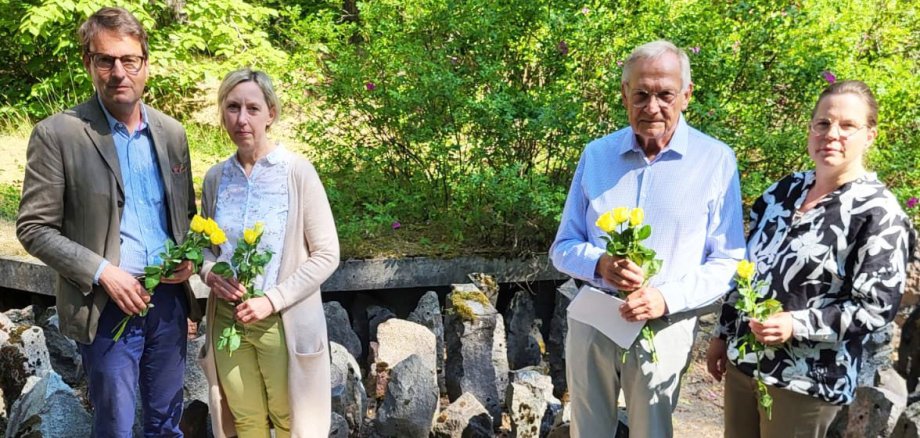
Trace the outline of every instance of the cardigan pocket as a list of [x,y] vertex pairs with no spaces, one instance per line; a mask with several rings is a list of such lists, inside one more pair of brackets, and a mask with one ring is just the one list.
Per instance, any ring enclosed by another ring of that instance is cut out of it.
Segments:
[[326,352],[326,342],[320,341],[319,349],[313,351],[303,352],[297,351],[296,347],[292,349],[292,353],[299,362],[303,361],[307,361],[314,358],[319,357]]

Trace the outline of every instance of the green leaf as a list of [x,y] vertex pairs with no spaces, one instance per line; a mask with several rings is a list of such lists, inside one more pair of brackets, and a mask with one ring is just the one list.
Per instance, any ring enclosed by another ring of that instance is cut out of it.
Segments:
[[229,352],[233,352],[239,349],[241,342],[241,337],[239,334],[235,334],[229,337]]
[[231,278],[235,275],[231,267],[228,263],[224,262],[218,262],[212,267],[211,272],[215,273],[215,274],[227,279]]
[[651,236],[651,226],[647,224],[644,224],[638,231],[638,240],[644,240]]
[[145,289],[150,291],[156,288],[161,282],[161,278],[159,274],[149,275],[144,278]]

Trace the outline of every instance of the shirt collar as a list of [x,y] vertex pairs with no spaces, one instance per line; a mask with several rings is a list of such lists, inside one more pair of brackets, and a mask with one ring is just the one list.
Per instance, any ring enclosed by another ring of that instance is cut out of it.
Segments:
[[[689,127],[686,123],[682,113],[679,117],[678,124],[672,137],[662,154],[672,151],[682,156],[686,154],[688,145],[689,131]],[[640,147],[631,126],[619,147],[618,154],[623,155],[630,151],[634,151],[641,154],[645,153]]]
[[[119,126],[121,130],[127,131],[127,128],[125,124],[115,119],[107,109],[101,100],[101,98],[97,93],[97,100],[105,116],[111,131],[114,132]],[[137,130],[139,132],[143,130],[147,127],[147,112],[144,104],[140,102],[141,114],[141,120]]]
[[[285,157],[286,150],[282,144],[278,143],[275,149],[264,157],[258,160],[256,164],[264,162],[267,165],[272,166],[277,164],[283,161]],[[231,157],[234,164],[242,169],[242,165],[239,161],[236,152]]]

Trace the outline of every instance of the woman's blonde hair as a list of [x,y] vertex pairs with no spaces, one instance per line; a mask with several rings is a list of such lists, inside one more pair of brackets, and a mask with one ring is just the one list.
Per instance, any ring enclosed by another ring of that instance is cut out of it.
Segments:
[[[280,117],[281,109],[280,101],[276,94],[270,77],[264,72],[247,68],[243,68],[229,73],[225,76],[218,90],[218,108],[222,126],[224,123],[224,102],[231,91],[238,85],[245,82],[254,82],[261,90],[269,110],[274,112],[274,121]],[[270,124],[266,129],[270,129]]]

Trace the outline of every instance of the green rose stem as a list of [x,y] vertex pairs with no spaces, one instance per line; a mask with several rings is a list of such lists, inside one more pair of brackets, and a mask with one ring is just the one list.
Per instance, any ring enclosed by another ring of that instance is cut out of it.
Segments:
[[[734,305],[742,317],[763,321],[782,311],[782,304],[776,299],[768,299],[760,301],[761,297],[758,291],[765,287],[766,283],[761,281],[751,284],[756,270],[752,262],[744,260],[739,263],[736,276],[736,280],[740,297]],[[756,340],[754,334],[749,332],[742,338],[738,348],[740,357],[745,356],[748,351],[755,353],[756,361],[756,380],[758,402],[767,415],[768,420],[772,420],[772,412],[773,400],[762,377],[761,370],[761,362],[766,348],[771,348]]]
[[[630,210],[626,207],[618,207],[601,215],[595,223],[605,234],[600,237],[607,242],[606,251],[608,255],[629,259],[642,268],[645,276],[640,289],[647,286],[651,277],[659,272],[663,261],[656,258],[656,252],[640,243],[651,236],[652,230],[649,224],[642,225],[644,218],[644,212],[640,207]],[[641,330],[642,340],[646,341],[653,363],[658,363],[658,357],[654,342],[655,331],[646,323]],[[620,361],[625,362],[630,349],[624,349]],[[621,298],[626,299],[629,294],[621,291]]]
[[[235,306],[251,298],[264,296],[264,291],[254,288],[254,279],[265,272],[265,266],[272,260],[273,253],[267,250],[261,251],[257,249],[263,233],[263,225],[260,221],[251,229],[245,229],[243,238],[237,241],[237,246],[231,259],[232,266],[226,262],[218,262],[210,271],[224,278],[229,279],[236,277],[238,282],[243,285],[246,291],[240,301],[233,304]],[[217,343],[217,349],[227,351],[229,356],[240,347],[243,329],[234,321],[230,326],[223,329]]]
[[[167,278],[173,275],[176,269],[183,260],[192,261],[194,273],[199,270],[203,262],[202,248],[212,245],[212,240],[218,244],[223,242],[218,239],[224,238],[223,233],[214,222],[212,228],[206,228],[204,219],[197,215],[193,219],[190,228],[183,243],[177,246],[170,240],[166,240],[164,252],[159,255],[162,261],[159,265],[145,266],[142,279],[145,289],[150,296],[154,295],[155,288],[161,283],[162,278]],[[113,341],[117,342],[121,338],[128,323],[135,315],[126,315],[112,331],[113,335]],[[145,317],[154,304],[150,302],[137,316]]]

